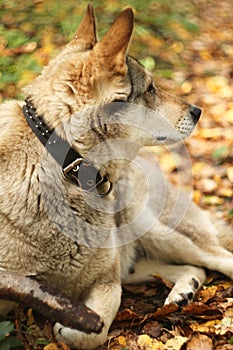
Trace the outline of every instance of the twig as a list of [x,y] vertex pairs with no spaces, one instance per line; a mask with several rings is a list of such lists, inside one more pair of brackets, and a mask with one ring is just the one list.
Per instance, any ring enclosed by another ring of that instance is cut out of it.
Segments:
[[3,299],[16,302],[24,306],[31,307],[53,322],[59,322],[66,326],[88,333],[100,333],[103,326],[99,316],[93,311],[87,307],[86,307],[84,303],[78,300],[70,300],[67,296],[51,290],[45,287],[35,280],[29,277],[22,276],[22,275],[2,270],[0,270],[0,299]]

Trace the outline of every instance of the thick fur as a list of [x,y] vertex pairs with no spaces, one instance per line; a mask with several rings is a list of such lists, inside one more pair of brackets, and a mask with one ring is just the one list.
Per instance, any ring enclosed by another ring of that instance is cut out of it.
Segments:
[[[22,102],[14,101],[4,103],[0,109],[0,216],[2,225],[0,233],[0,268],[33,276],[73,297],[80,299],[99,314],[104,322],[102,334],[87,334],[55,324],[54,331],[57,339],[65,341],[73,347],[79,349],[92,349],[104,343],[110,326],[120,304],[121,294],[121,280],[125,283],[138,283],[152,280],[152,274],[160,274],[175,284],[165,303],[183,303],[192,299],[196,291],[205,280],[205,268],[220,271],[233,279],[232,231],[221,223],[214,224],[215,220],[192,202],[184,208],[181,203],[189,203],[188,194],[182,194],[165,180],[161,171],[150,157],[136,156],[141,146],[155,146],[161,143],[173,143],[188,136],[194,128],[198,118],[193,113],[195,107],[155,87],[152,77],[135,59],[126,56],[133,28],[133,14],[130,8],[121,13],[105,36],[97,43],[95,21],[92,7],[88,6],[87,13],[74,38],[63,50],[43,71],[41,75],[25,89],[25,93],[33,102],[38,114],[43,116],[46,123],[65,139],[85,158],[93,160],[110,182],[98,188],[99,193],[105,193],[111,183],[114,189],[104,198],[84,191],[64,176],[59,165],[47,152],[28,125],[22,112]],[[170,220],[172,211],[179,195],[180,202],[176,214],[182,218],[174,227]]]

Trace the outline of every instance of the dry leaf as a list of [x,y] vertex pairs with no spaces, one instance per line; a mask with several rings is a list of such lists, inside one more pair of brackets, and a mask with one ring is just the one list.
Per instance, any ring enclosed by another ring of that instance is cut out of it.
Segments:
[[44,349],[45,350],[70,350],[70,347],[66,344],[62,342],[58,342],[60,343],[51,343],[45,346]]
[[212,320],[205,323],[200,324],[196,323],[191,324],[190,327],[194,332],[206,333],[211,332],[215,333],[215,327],[219,322],[220,324],[220,320]]
[[175,337],[168,340],[165,345],[166,347],[166,349],[173,350],[180,350],[182,346],[186,343],[188,339],[187,337],[179,336],[175,336]]
[[125,337],[121,335],[121,336],[118,337],[117,340],[119,344],[120,345],[124,347],[126,346],[126,341]]
[[122,311],[118,312],[115,318],[115,321],[120,321],[131,320],[140,318],[140,316],[136,313],[133,311],[129,309],[125,309]]
[[213,349],[213,345],[212,341],[208,336],[201,334],[197,334],[193,336],[190,342],[188,342],[186,349],[187,350],[211,350]]
[[144,349],[149,350],[165,350],[167,349],[164,344],[160,341],[158,341],[155,339],[150,338],[149,336],[145,334],[146,335],[139,335],[138,340],[138,345]]
[[215,128],[205,129],[204,128],[200,130],[199,134],[200,136],[201,137],[205,139],[214,139],[218,138],[217,139],[221,137],[222,135],[222,129],[218,127]]
[[203,199],[202,198],[204,204],[213,206],[218,205],[220,205],[224,203],[224,199],[221,198],[215,195],[211,195],[207,196],[204,196]]
[[153,337],[154,338],[158,338],[158,337],[161,333],[162,325],[156,321],[150,321],[142,328],[143,333],[148,334],[148,335]]
[[199,291],[198,295],[201,297],[201,301],[204,303],[208,302],[207,301],[215,296],[217,291],[218,291],[218,286],[213,286],[215,285],[211,286],[207,288],[203,288],[203,289]]
[[199,190],[204,193],[211,193],[215,192],[218,188],[218,187],[217,183],[213,180],[208,178],[204,178],[200,180],[199,180],[197,184]]
[[201,317],[203,319],[212,319],[212,318],[216,319],[222,317],[222,312],[219,308],[218,305],[207,305],[201,302],[193,302],[183,307],[182,312],[183,314],[187,314],[192,315],[197,317]]
[[178,310],[179,306],[176,304],[168,304],[170,305],[166,305],[161,308],[159,308],[153,313],[149,315],[148,316],[152,318],[156,318],[168,316],[170,314]]
[[233,183],[233,166],[231,166],[227,168],[227,175],[230,181]]

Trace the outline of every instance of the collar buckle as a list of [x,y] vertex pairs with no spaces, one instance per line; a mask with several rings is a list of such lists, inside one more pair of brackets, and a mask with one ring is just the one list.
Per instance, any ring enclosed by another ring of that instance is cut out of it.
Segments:
[[66,176],[68,175],[70,171],[77,172],[78,172],[80,167],[79,166],[84,159],[82,158],[78,158],[71,163],[65,167],[63,168],[63,172]]

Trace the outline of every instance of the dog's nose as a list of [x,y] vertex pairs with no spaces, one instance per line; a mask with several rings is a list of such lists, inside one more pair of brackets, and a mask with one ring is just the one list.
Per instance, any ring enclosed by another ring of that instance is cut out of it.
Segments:
[[190,112],[191,115],[195,124],[197,123],[200,117],[202,112],[201,109],[195,106],[192,106]]

